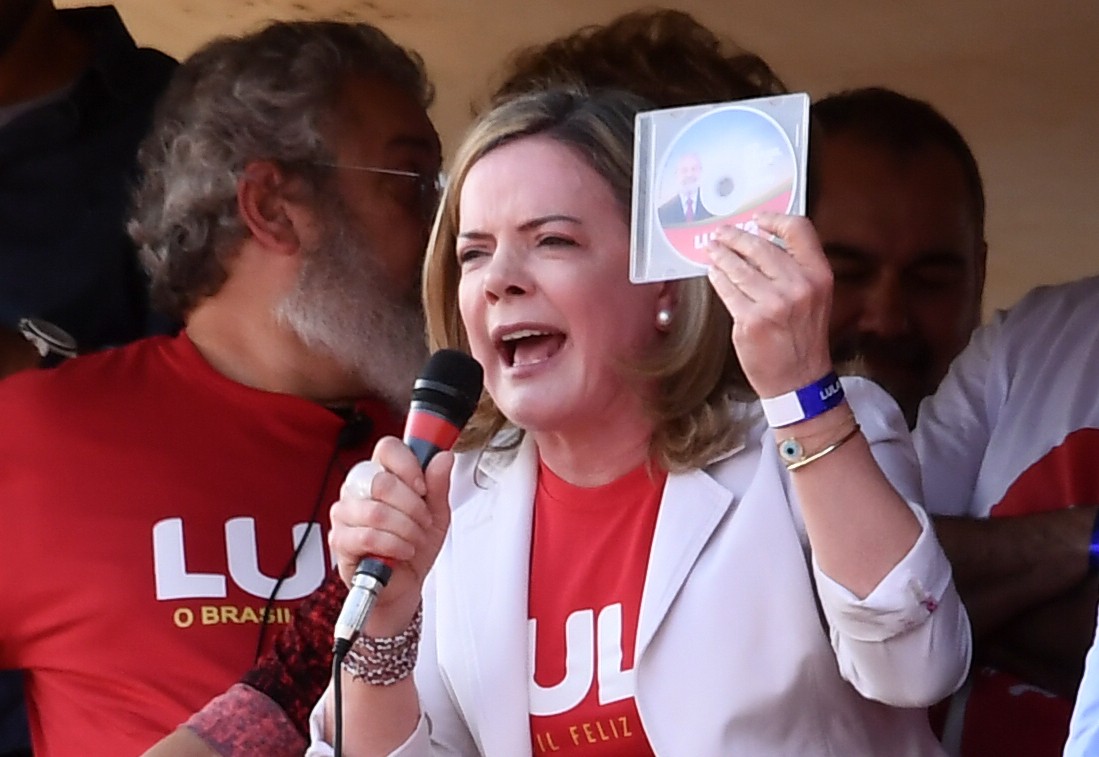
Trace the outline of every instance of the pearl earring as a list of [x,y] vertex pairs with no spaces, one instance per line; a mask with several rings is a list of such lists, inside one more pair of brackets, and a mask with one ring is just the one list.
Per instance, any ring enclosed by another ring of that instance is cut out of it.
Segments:
[[672,314],[670,310],[666,308],[661,308],[656,315],[656,323],[659,328],[664,329],[671,325],[672,318]]

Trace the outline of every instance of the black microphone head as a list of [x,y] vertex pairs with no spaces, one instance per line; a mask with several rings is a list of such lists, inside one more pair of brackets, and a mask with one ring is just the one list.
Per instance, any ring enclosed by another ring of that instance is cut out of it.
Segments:
[[476,360],[464,352],[448,349],[440,349],[431,355],[419,377],[415,380],[412,396],[412,405],[427,404],[460,428],[467,422],[475,409],[481,394],[483,382],[483,368]]

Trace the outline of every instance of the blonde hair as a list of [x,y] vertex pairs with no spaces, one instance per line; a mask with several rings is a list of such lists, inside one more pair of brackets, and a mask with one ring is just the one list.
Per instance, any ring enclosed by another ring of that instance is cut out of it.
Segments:
[[[459,221],[459,200],[466,176],[473,165],[492,150],[525,137],[536,136],[551,139],[569,148],[605,179],[628,218],[632,193],[633,125],[636,112],[652,108],[645,100],[628,93],[615,90],[586,91],[577,86],[534,92],[505,101],[483,115],[471,129],[456,153],[450,178],[428,246],[422,286],[430,349],[451,348],[469,352],[469,341],[459,313],[457,295],[460,272],[455,252]],[[733,419],[733,402],[753,397],[731,346],[731,319],[704,277],[680,281],[675,317],[659,349],[638,364],[622,367],[637,382],[655,382],[658,389],[648,408],[654,422],[651,452],[656,461],[671,471],[703,466],[739,442],[742,431]],[[485,393],[459,442],[458,449],[485,448],[493,450],[513,448],[523,434],[507,420]]]

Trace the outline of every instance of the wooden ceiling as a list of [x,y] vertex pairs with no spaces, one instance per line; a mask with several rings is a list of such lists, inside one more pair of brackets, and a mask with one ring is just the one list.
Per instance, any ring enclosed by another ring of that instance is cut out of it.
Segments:
[[[1099,195],[1093,186],[1099,171],[1099,6],[1095,0],[999,0],[995,1],[924,0],[918,3],[852,0],[806,3],[795,0],[672,0],[671,4],[764,57],[791,87],[817,97],[845,87],[881,84],[930,101],[955,122],[970,141],[982,167],[988,194],[989,271],[985,310],[1012,304],[1029,287],[1099,272]],[[642,4],[620,0],[114,0],[136,40],[182,58],[211,36],[246,31],[271,18],[332,18],[365,20],[384,28],[396,41],[420,51],[437,86],[437,98],[432,113],[447,148],[453,148],[469,120],[472,108],[490,90],[497,65],[516,47],[542,42],[587,23],[601,23]],[[57,0],[59,8],[92,3]]]

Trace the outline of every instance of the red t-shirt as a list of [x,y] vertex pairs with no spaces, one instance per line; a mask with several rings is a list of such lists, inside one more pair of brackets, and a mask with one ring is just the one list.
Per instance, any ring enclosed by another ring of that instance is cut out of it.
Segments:
[[535,501],[529,607],[534,680],[530,681],[532,750],[535,755],[552,753],[602,757],[652,755],[634,699],[634,650],[644,581],[666,473],[643,466],[602,487],[582,488],[570,485],[541,464]]
[[[974,672],[964,714],[961,748],[961,757],[980,757],[993,754],[1017,754],[1029,757],[1060,757],[1067,739],[1074,701],[1036,687],[1013,673],[980,666]],[[990,509],[990,517],[1009,517],[1060,510],[1077,505],[1099,503],[1099,469],[1094,462],[1099,456],[1099,428],[1081,428],[1073,431],[1020,474],[1010,485],[1001,500]],[[949,707],[949,699],[933,713],[938,731]]]
[[287,565],[319,498],[318,520],[274,604],[269,642],[300,600],[321,585],[331,565],[324,546],[328,510],[349,467],[366,456],[380,433],[400,434],[400,419],[376,402],[360,407],[372,420],[372,430],[337,453],[336,442],[346,422],[334,412],[301,398],[255,390],[230,381],[212,370],[186,337],[154,338],[71,361],[51,371],[21,373],[0,383],[0,598],[0,668],[26,668],[29,713],[36,757],[139,754],[236,680],[252,665],[264,606],[277,577]]

